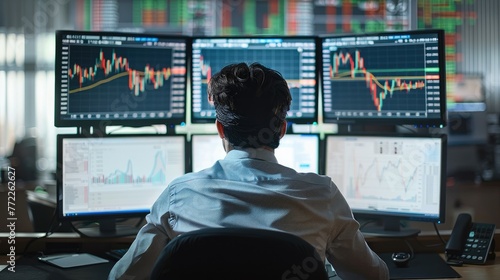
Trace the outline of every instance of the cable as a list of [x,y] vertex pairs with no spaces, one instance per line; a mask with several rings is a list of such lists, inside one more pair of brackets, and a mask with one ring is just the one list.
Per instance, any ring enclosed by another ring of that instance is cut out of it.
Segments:
[[408,240],[404,239],[404,241],[408,247],[410,251],[410,259],[413,259],[415,254],[414,255],[414,250],[412,245],[410,244]]
[[69,223],[74,232],[78,233],[80,236],[85,237],[91,237],[87,235],[82,232],[76,227],[74,225],[71,221],[70,223]]
[[437,235],[440,239],[444,246],[447,242],[442,238],[442,237],[439,232],[438,227],[437,229],[437,224],[435,223],[433,223],[433,225]]
[[438,231],[436,223],[433,223],[433,225],[437,235],[439,238],[441,242],[440,243],[432,244],[423,244],[420,240],[416,239],[416,240],[422,247],[429,248],[437,247],[446,245],[447,242],[446,242],[440,234],[439,229]]
[[53,225],[56,220],[57,212],[57,208],[55,208],[53,213],[52,218],[49,224],[49,226],[47,230],[43,236],[36,238],[31,239],[26,245],[23,252],[23,255],[25,255],[30,245],[32,244],[36,241],[47,237],[60,227],[60,224],[58,224],[57,228],[53,229],[55,230],[53,232],[52,229]]

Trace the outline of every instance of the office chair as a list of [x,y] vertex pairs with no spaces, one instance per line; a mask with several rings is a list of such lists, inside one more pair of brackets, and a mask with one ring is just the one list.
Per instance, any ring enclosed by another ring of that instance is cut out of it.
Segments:
[[297,279],[320,280],[329,279],[324,264],[314,248],[302,238],[283,232],[259,229],[245,228],[206,228],[182,234],[172,240],[163,250],[156,262],[150,278],[155,280],[164,279],[244,279],[260,280],[283,279]]

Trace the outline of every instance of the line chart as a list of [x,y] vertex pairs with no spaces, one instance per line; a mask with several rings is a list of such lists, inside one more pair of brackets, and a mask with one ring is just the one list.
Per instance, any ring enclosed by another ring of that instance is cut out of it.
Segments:
[[129,159],[126,164],[126,169],[124,170],[117,169],[109,174],[105,175],[101,173],[100,175],[91,177],[91,183],[110,184],[139,184],[143,183],[160,184],[166,184],[166,166],[165,162],[164,157],[160,151],[156,152],[153,167],[148,175],[144,174],[139,174],[141,175],[134,174],[134,167],[132,160]]
[[[333,109],[356,109],[362,111],[374,111],[379,112],[385,110],[425,111],[426,101],[426,80],[439,78],[434,76],[426,74],[424,50],[423,45],[397,45],[399,46],[340,48],[330,54],[329,76],[332,90],[332,99],[337,101],[332,102]],[[396,52],[394,48],[399,48]]]
[[434,193],[438,188],[441,173],[440,142],[433,139],[407,138],[367,136],[363,137],[338,137],[327,138],[327,159],[326,174],[332,178],[352,207],[376,207],[372,210],[395,208],[405,205],[406,208],[418,207],[423,204],[434,204],[434,198],[440,196]]
[[[152,84],[155,90],[164,85],[165,81],[169,79],[172,74],[183,75],[186,70],[179,67],[176,68],[164,67],[157,71],[147,63],[144,67],[144,71],[135,70],[130,67],[127,57],[118,56],[113,48],[110,60],[106,59],[102,48],[99,53],[99,58],[95,60],[95,65],[86,68],[76,63],[68,70],[68,75],[71,80],[77,78],[79,88],[69,90],[70,94],[82,91],[89,90],[127,75],[129,88],[137,97],[140,92],[144,92],[146,83]],[[105,79],[99,79],[98,77],[99,71],[103,72]],[[82,85],[91,83],[85,86]]]
[[[418,176],[421,176],[421,170],[417,167],[412,168],[407,172],[402,172],[403,166],[408,163],[400,158],[385,158],[375,157],[370,159],[372,161],[360,161],[355,158],[351,158],[354,167],[352,176],[349,180],[349,187],[348,196],[356,198],[381,198],[389,200],[402,201],[410,201],[415,202],[420,191],[419,188]],[[379,192],[383,189],[385,189],[384,193]],[[393,186],[389,190],[387,186]]]
[[[413,89],[421,89],[425,87],[425,81],[419,80],[412,82],[413,81],[406,82],[402,79],[425,79],[425,76],[417,77],[396,77],[392,78],[388,77],[384,77],[376,78],[373,73],[368,71],[364,66],[364,58],[361,57],[359,50],[355,50],[354,59],[350,53],[334,53],[332,64],[334,66],[330,68],[330,76],[332,80],[339,80],[340,78],[349,76],[350,78],[358,80],[357,75],[359,73],[363,75],[367,87],[371,93],[374,105],[379,112],[382,109],[384,101],[390,94],[391,98],[395,91],[404,91],[408,92]],[[339,72],[339,67],[342,65],[350,65],[350,71]],[[381,79],[386,79],[383,86],[380,81]],[[382,91],[378,91],[379,87]],[[401,71],[399,70],[391,70],[394,71]]]
[[173,49],[146,49],[130,47],[74,46],[70,48],[67,64],[68,68],[66,75],[68,82],[68,112],[72,114],[107,113],[122,112],[125,108],[131,114],[135,112],[164,112],[171,109],[172,100],[171,93],[176,83],[175,77],[184,77],[187,68],[173,65]]

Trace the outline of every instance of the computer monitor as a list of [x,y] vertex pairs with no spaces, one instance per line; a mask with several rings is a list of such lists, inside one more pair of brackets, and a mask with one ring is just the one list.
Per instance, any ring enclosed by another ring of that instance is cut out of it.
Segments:
[[287,134],[282,138],[281,138],[279,147],[275,149],[275,155],[279,163],[286,166],[294,169],[298,172],[308,173],[307,172],[319,173],[320,138],[318,134]]
[[325,123],[352,124],[368,124],[441,126],[446,125],[446,98],[445,41],[443,30],[408,30],[365,34],[343,35],[326,35],[321,37],[322,66],[321,73],[321,83],[323,103],[323,119]]
[[209,103],[207,95],[207,84],[213,74],[221,70],[224,66],[234,63],[245,62],[250,64],[256,62],[280,72],[287,81],[292,95],[292,103],[287,118],[288,122],[306,124],[317,122],[317,112],[318,108],[317,95],[317,61],[316,57],[317,38],[312,36],[273,37],[251,36],[253,37],[193,37],[192,42],[192,65],[191,86],[192,92],[191,119],[192,123],[212,123],[215,119],[215,111],[213,104]]
[[401,227],[400,224],[402,220],[442,223],[445,219],[446,155],[446,135],[355,135],[345,135],[334,134],[326,136],[326,145],[325,174],[332,179],[346,199],[357,219],[373,219],[381,223],[382,227],[372,227],[368,225],[360,229],[367,234],[387,236],[413,236],[418,234],[421,230]]
[[[286,134],[280,141],[279,147],[275,149],[275,155],[279,163],[286,166],[294,169],[298,172],[310,172],[319,173],[319,150],[320,144],[319,135],[315,134]],[[191,147],[192,171],[196,172],[212,166],[218,160],[223,159],[226,155],[222,145],[221,138],[215,134],[195,134],[191,136]]]
[[91,127],[101,128],[110,125],[142,126],[156,124],[172,126],[185,122],[186,116],[185,108],[186,102],[187,71],[189,42],[188,37],[181,36],[110,32],[84,31],[62,31],[56,31],[55,100],[55,127]]
[[191,147],[191,171],[197,172],[210,167],[218,160],[224,159],[226,153],[223,146],[222,141],[218,134],[193,134],[190,141]]
[[78,135],[58,135],[57,140],[57,194],[58,216],[63,221],[74,221],[81,220],[96,221],[100,224],[100,228],[80,228],[81,233],[91,236],[109,236],[134,234],[138,230],[134,228],[114,227],[115,218],[144,217],[149,212],[152,205],[172,180],[186,173],[186,149],[187,141],[185,135],[157,135],[107,135],[103,137]]

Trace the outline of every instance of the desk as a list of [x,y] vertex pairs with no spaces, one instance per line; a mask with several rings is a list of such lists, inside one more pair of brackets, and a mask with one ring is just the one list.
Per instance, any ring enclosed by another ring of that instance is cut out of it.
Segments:
[[[60,280],[68,279],[72,280],[89,279],[95,280],[102,279],[106,279],[108,274],[115,262],[112,260],[108,263],[75,268],[63,269],[40,262],[37,258],[40,254],[36,253],[42,251],[46,254],[56,253],[65,250],[75,252],[88,252],[106,258],[105,252],[112,249],[128,247],[134,239],[134,237],[111,238],[81,238],[77,233],[55,233],[46,238],[41,238],[45,235],[42,233],[16,233],[16,262],[15,273],[8,271],[7,268],[0,271],[0,279],[4,280],[20,280],[31,279],[35,280],[44,279],[49,280],[56,279]],[[0,265],[6,265],[9,258],[7,257],[9,245],[6,241],[9,233],[0,233]],[[29,246],[28,255],[21,256],[27,244],[37,238],[39,238]]]
[[[104,252],[111,249],[128,247],[130,243],[134,240],[134,237],[125,237],[113,239],[105,238],[81,238],[75,233],[55,233],[49,237],[38,241],[32,244],[30,248],[31,255],[19,258],[16,262],[16,273],[9,272],[5,269],[0,272],[0,279],[4,280],[29,279],[69,279],[73,280],[84,279],[105,279],[115,261],[105,264],[93,265],[84,267],[65,269],[61,269],[39,262],[32,253],[49,248],[55,249],[63,247],[78,247],[79,251],[84,252],[88,252],[106,258]],[[453,267],[453,269],[461,275],[463,280],[474,279],[488,280],[491,279],[500,279],[500,251],[495,252],[498,257],[493,262],[482,265],[465,265],[461,267]],[[370,245],[377,253],[386,252],[390,252],[402,248],[400,244],[393,239],[385,238],[367,238],[367,241]],[[17,253],[19,255],[27,242],[33,238],[43,236],[43,234],[31,233],[18,233],[16,236],[16,245],[19,245]],[[411,242],[422,244],[435,244],[438,238],[430,233],[423,232]],[[432,247],[420,247],[414,246],[416,252],[441,252],[442,248]],[[5,251],[0,250],[0,265],[6,264],[7,258]],[[7,235],[0,233],[0,245],[6,245],[6,242],[2,242]],[[498,228],[494,239],[499,240],[500,233]],[[38,273],[38,275],[28,277],[25,273]],[[53,276],[58,276],[55,278],[47,278],[46,275]],[[444,238],[448,239],[447,232],[444,232]],[[46,251],[47,254],[51,253]]]
[[[24,280],[28,279],[39,280],[51,280],[55,279],[60,280],[86,280],[90,279],[95,280],[102,280],[106,279],[115,262],[111,261],[108,263],[64,269],[40,262],[35,256],[31,256],[27,257],[22,257],[16,261],[15,272],[12,272],[5,269],[0,272],[0,279],[5,280]],[[2,260],[2,264],[4,264],[5,260]]]
[[[498,257],[493,261],[489,261],[483,265],[475,265],[465,264],[462,266],[451,266],[455,271],[463,277],[459,279],[470,280],[474,280],[478,279],[485,280],[493,280],[500,279],[500,257]],[[458,278],[440,278],[441,280],[452,279],[456,280]],[[500,256],[500,251],[497,251],[495,255]],[[445,258],[444,254],[440,254],[440,257],[444,259]],[[409,266],[412,265],[410,261]]]
[[[75,268],[63,269],[39,262],[35,257],[28,257],[17,260],[16,267],[16,273],[10,272],[5,269],[0,272],[0,277],[2,280],[33,279],[51,279],[70,280],[91,279],[96,280],[101,279],[105,279],[115,262],[111,261],[108,263]],[[489,280],[500,279],[500,258],[497,258],[494,262],[483,265],[465,265],[461,267],[453,267],[462,277],[463,280]],[[3,265],[5,262],[4,257],[0,258]],[[446,278],[455,280],[458,278]],[[497,254],[500,255],[500,250]]]
[[483,265],[465,265],[461,267],[453,267],[462,277],[461,279],[478,279],[487,280],[500,279],[500,251],[496,252],[497,257],[494,263],[490,263]]

